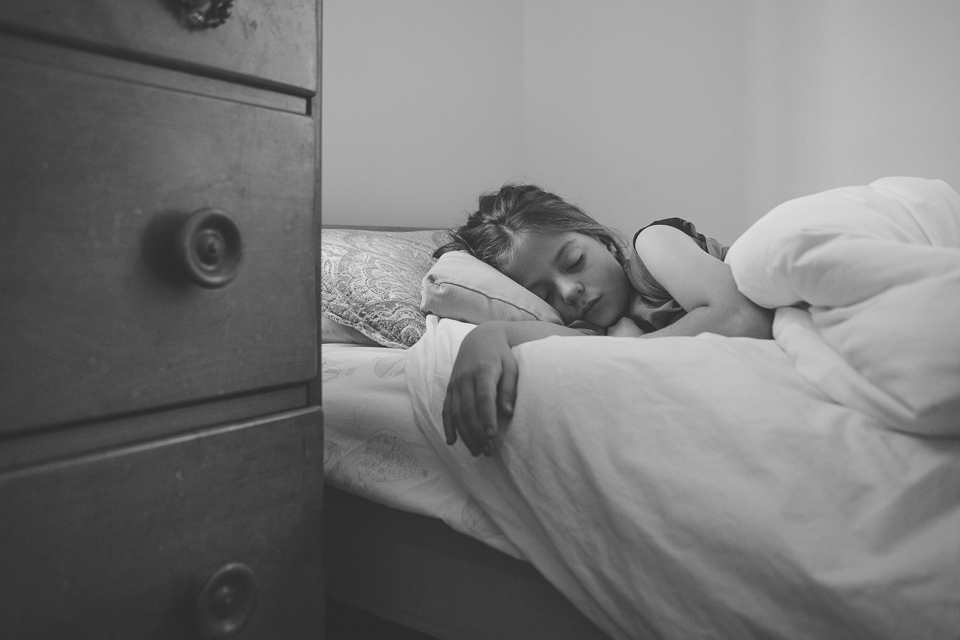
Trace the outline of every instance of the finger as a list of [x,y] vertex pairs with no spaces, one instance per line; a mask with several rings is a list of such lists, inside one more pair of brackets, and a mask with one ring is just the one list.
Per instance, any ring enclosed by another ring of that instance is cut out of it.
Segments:
[[488,440],[496,434],[498,402],[498,380],[488,379],[479,384],[477,389],[476,418],[472,426],[476,430],[477,440],[489,447]]
[[452,385],[448,385],[444,400],[442,412],[442,419],[446,442],[447,445],[452,445],[456,443],[457,439],[457,432],[454,424],[452,410],[452,397],[454,393],[454,389]]
[[618,336],[627,328],[625,323],[629,320],[626,316],[623,317],[614,324],[608,332],[611,335]]
[[517,394],[517,389],[519,372],[516,360],[511,357],[503,361],[503,368],[498,386],[498,402],[500,410],[505,416],[509,417],[513,415]]
[[481,443],[477,436],[477,427],[478,423],[475,394],[471,385],[465,385],[460,394],[456,397],[454,407],[454,422],[461,439],[473,456],[479,455],[481,451]]

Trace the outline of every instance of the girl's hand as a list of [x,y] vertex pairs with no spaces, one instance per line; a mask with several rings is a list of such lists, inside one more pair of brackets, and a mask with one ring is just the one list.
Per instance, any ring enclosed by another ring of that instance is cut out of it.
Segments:
[[637,326],[633,320],[626,316],[625,316],[607,330],[607,335],[617,337],[639,337],[644,335],[644,332]]
[[484,323],[472,330],[462,341],[446,392],[442,415],[447,445],[455,444],[459,435],[473,456],[490,455],[492,451],[491,441],[497,432],[498,418],[508,419],[512,414],[516,393],[518,370],[508,339],[506,326],[500,323]]

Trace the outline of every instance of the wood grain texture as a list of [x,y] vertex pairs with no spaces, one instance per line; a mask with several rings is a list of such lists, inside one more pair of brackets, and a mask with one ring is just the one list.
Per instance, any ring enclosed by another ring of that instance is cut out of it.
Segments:
[[169,435],[178,435],[205,427],[221,425],[241,420],[299,409],[311,405],[307,398],[307,385],[302,384],[162,410],[151,411],[57,429],[46,430],[38,434],[29,432],[19,437],[4,438],[0,444],[0,474],[19,468],[99,450],[150,440]]
[[[0,639],[165,639],[198,637],[193,609],[197,587],[214,571],[236,561],[252,568],[260,592],[256,611],[237,639],[323,639],[322,496],[322,416],[315,397],[317,345],[315,254],[318,193],[318,28],[319,0],[238,1],[234,18],[217,30],[189,30],[179,21],[178,0],[8,0],[0,7],[0,404]],[[237,278],[220,289],[205,289],[187,280],[170,251],[175,234],[190,213],[210,206],[225,210],[239,226],[244,255]]]
[[63,46],[52,46],[48,43],[25,37],[4,34],[0,28],[0,57],[16,59],[32,64],[67,69],[104,78],[169,89],[258,106],[289,111],[293,113],[308,114],[312,112],[312,99],[278,92],[210,77],[152,65],[145,63]]
[[0,509],[5,521],[0,528],[0,637],[22,640],[195,638],[192,610],[194,588],[211,572],[229,562],[244,562],[255,572],[259,595],[255,614],[238,638],[278,639],[315,638],[322,627],[323,601],[321,552],[322,428],[318,407],[262,420],[251,421],[130,447],[116,449],[0,475]]
[[229,79],[259,81],[266,86],[284,85],[303,94],[316,93],[318,76],[316,19],[319,3],[314,0],[265,0],[235,2],[233,16],[216,29],[193,30],[184,25],[178,0],[85,0],[80,2],[57,0],[4,0],[0,5],[0,29],[54,38],[75,46],[87,46],[116,55],[145,59],[162,66],[176,66],[201,72],[222,71]]
[[[4,90],[0,135],[6,151],[0,155],[0,297],[0,434],[189,401],[311,379],[316,371],[316,301],[313,240],[314,176],[314,121],[309,117],[0,58],[0,83]],[[223,289],[201,289],[180,277],[168,250],[179,224],[190,212],[211,205],[227,210],[240,227],[244,257],[237,278]]]

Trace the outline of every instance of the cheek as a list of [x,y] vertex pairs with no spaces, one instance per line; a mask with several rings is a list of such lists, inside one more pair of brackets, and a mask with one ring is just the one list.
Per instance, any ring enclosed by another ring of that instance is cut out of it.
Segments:
[[616,269],[611,272],[609,281],[610,283],[612,299],[616,301],[616,312],[619,314],[617,320],[627,313],[630,300],[630,294],[632,290],[628,279],[618,263]]

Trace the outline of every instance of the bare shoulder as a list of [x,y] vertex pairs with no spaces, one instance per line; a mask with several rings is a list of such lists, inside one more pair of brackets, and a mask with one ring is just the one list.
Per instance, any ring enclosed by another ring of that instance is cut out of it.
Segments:
[[645,263],[667,261],[672,262],[676,259],[688,260],[692,258],[698,262],[704,258],[714,259],[701,249],[694,239],[675,227],[664,225],[653,225],[647,227],[637,234],[634,243],[634,248]]

